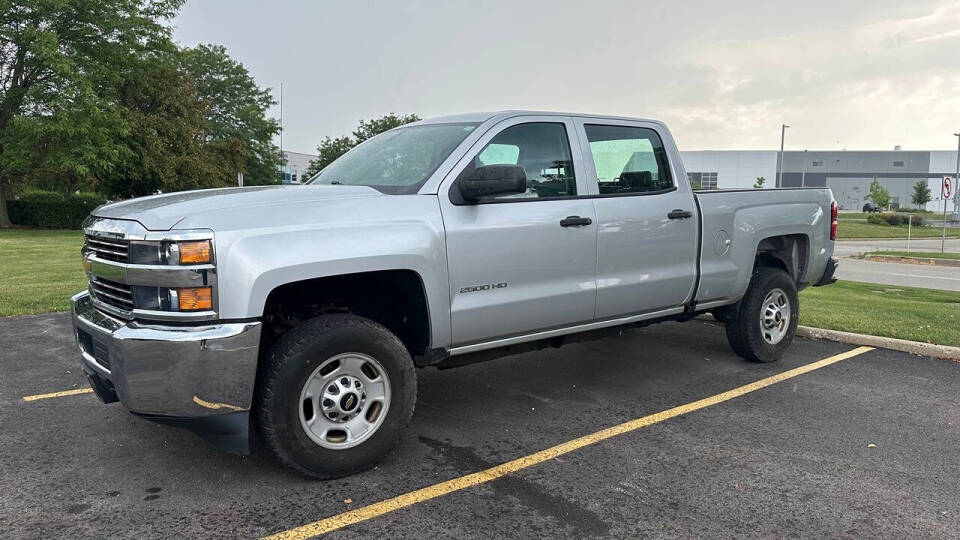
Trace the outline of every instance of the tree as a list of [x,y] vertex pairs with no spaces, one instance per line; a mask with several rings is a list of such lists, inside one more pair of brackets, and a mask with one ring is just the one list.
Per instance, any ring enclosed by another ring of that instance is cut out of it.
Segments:
[[244,183],[248,185],[278,183],[277,171],[280,164],[279,150],[272,142],[273,136],[279,133],[279,125],[276,120],[267,116],[268,109],[275,103],[268,89],[262,90],[243,65],[230,57],[223,45],[200,45],[180,52],[180,67],[194,82],[198,99],[206,106],[205,118],[209,125],[206,141],[224,144],[235,138],[247,155],[241,170],[234,171],[233,178],[239,172],[244,172]]
[[920,209],[925,208],[925,205],[932,200],[932,194],[928,184],[927,180],[920,180],[913,186],[912,203]]
[[194,81],[179,69],[175,57],[150,57],[128,70],[117,89],[117,102],[127,129],[123,139],[123,149],[112,168],[96,176],[102,193],[117,197],[135,197],[155,193],[234,185],[237,171],[242,169],[250,154],[237,137],[212,138],[207,102],[199,98]]
[[419,116],[415,114],[398,115],[394,113],[390,113],[379,118],[370,121],[360,120],[359,127],[352,132],[352,137],[344,136],[333,138],[326,136],[317,149],[318,158],[311,162],[306,172],[307,177],[313,176],[335,160],[355,146],[380,133],[396,127],[420,120]]
[[[161,23],[172,18],[184,0],[5,0],[0,5],[0,226],[10,226],[5,199],[29,177],[26,172],[38,166],[55,169],[62,175],[85,178],[96,170],[109,168],[112,160],[121,150],[117,145],[124,126],[108,92],[121,78],[130,61],[151,50],[173,50],[169,27]],[[27,141],[46,145],[38,151],[31,151]],[[86,115],[91,115],[88,121],[73,121]],[[67,143],[59,137],[57,133],[68,135]]]
[[757,177],[755,184],[753,186],[754,189],[763,189],[764,184],[765,182],[765,178],[761,176],[762,177]]
[[875,177],[869,187],[869,193],[866,197],[866,199],[871,201],[882,209],[886,209],[889,206],[891,199],[890,193],[882,186],[876,177]]

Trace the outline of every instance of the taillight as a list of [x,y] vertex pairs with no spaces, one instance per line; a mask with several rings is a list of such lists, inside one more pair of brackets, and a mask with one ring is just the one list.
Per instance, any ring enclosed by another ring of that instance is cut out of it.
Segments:
[[831,212],[830,235],[830,240],[836,240],[838,220],[838,206],[836,201],[833,201],[831,205]]

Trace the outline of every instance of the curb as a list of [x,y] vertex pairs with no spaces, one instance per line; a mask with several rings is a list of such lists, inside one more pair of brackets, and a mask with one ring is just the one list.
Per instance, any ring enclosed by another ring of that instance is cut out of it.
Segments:
[[798,326],[797,331],[798,336],[814,339],[821,339],[850,344],[882,348],[899,351],[922,356],[929,356],[956,361],[960,361],[960,347],[956,347],[892,338],[802,326]]
[[867,255],[864,260],[875,262],[888,262],[912,264],[933,266],[956,267],[960,267],[960,260],[928,257],[899,256],[891,255]]
[[[849,344],[881,348],[903,352],[921,356],[928,356],[960,362],[960,347],[947,346],[907,340],[854,333],[798,325],[796,335],[802,337],[810,339],[826,340]],[[696,317],[696,319],[717,324],[721,324],[709,314],[703,314]]]

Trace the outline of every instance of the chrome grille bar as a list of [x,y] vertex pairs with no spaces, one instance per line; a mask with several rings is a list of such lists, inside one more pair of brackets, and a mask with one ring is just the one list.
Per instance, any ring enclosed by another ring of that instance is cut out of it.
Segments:
[[122,240],[95,236],[88,234],[85,237],[86,249],[100,258],[120,262],[127,262],[129,245],[128,240]]
[[95,299],[108,305],[128,311],[132,311],[134,307],[133,297],[131,287],[99,278],[90,279],[90,287]]

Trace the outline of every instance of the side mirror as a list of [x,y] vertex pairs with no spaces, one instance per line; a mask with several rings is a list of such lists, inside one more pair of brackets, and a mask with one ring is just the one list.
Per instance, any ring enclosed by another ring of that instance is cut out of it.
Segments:
[[471,169],[466,169],[457,180],[457,185],[463,198],[468,201],[475,201],[485,197],[507,194],[521,194],[526,192],[527,182],[525,171],[522,167],[515,165],[487,165]]

